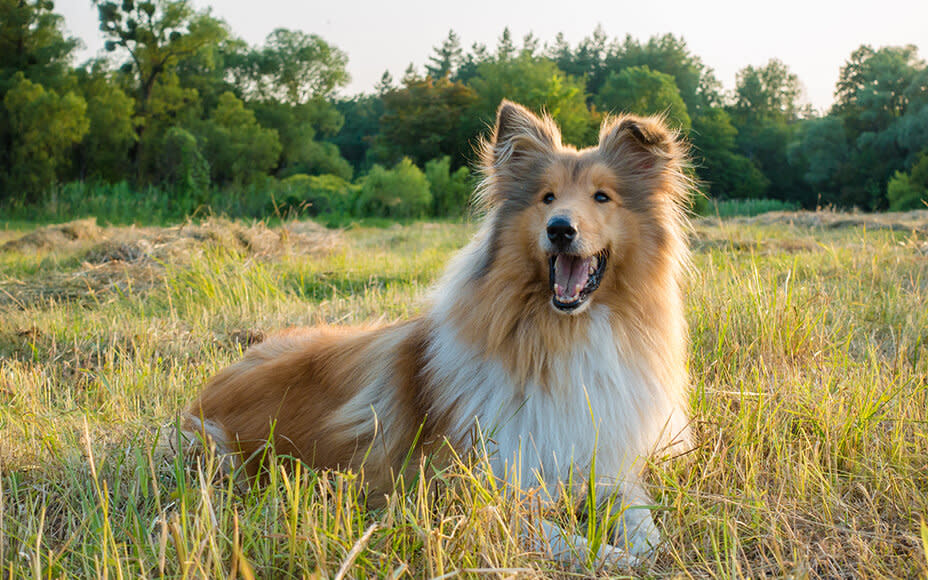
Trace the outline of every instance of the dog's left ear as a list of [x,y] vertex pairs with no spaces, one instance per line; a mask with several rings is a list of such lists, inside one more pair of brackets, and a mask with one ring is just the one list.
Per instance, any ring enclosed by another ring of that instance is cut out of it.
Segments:
[[617,168],[644,176],[659,174],[672,161],[679,161],[684,153],[673,132],[669,131],[660,119],[653,117],[624,116],[620,118],[608,120],[602,126],[599,138],[599,150],[611,165]]

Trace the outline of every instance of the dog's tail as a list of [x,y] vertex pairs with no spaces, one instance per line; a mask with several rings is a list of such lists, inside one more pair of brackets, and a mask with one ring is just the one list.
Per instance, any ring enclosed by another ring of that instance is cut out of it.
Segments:
[[200,418],[189,413],[183,413],[176,420],[161,427],[156,448],[158,455],[170,460],[180,455],[185,461],[207,458],[215,458],[216,475],[223,476],[233,475],[239,466],[238,453],[229,446],[230,437],[224,427],[215,421]]

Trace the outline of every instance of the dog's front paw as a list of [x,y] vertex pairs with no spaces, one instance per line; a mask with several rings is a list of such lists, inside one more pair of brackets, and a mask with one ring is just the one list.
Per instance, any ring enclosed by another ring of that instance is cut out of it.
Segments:
[[650,555],[660,542],[661,536],[654,523],[649,509],[636,507],[625,509],[613,535],[613,543],[626,553],[639,557],[644,557]]
[[523,539],[533,551],[537,551],[556,561],[569,564],[583,570],[604,568],[624,568],[638,565],[640,561],[638,556],[629,552],[621,545],[602,544],[593,552],[590,542],[585,537],[570,533],[552,522],[542,521],[538,528],[533,528],[529,531],[522,531]]
[[624,568],[637,566],[640,562],[640,557],[627,551],[622,547],[609,544],[603,544],[598,550],[594,564],[596,568]]

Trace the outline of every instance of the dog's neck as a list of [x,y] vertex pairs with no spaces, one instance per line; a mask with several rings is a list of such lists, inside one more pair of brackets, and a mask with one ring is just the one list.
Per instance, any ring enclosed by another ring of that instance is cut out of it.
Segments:
[[[490,274],[474,276],[486,263],[487,246],[480,234],[450,266],[434,292],[427,316],[435,326],[448,326],[454,329],[457,340],[503,365],[516,385],[539,385],[545,389],[556,389],[563,371],[579,350],[588,349],[591,343],[605,341],[615,345],[617,352],[631,364],[648,366],[656,369],[677,367],[652,358],[669,351],[684,356],[685,328],[678,328],[679,293],[676,286],[661,288],[659,293],[632,300],[593,301],[585,311],[573,316],[558,312],[550,305],[550,296],[545,288],[520,287],[510,280],[497,278]],[[677,378],[664,376],[658,371],[661,381],[675,383]]]

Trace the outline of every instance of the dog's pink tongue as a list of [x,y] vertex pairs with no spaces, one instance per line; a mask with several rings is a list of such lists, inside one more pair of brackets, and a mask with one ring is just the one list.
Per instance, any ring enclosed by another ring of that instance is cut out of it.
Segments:
[[556,257],[554,267],[555,271],[554,290],[556,298],[562,302],[572,302],[578,300],[581,290],[587,284],[590,262],[589,258],[584,259],[579,257],[560,254]]

